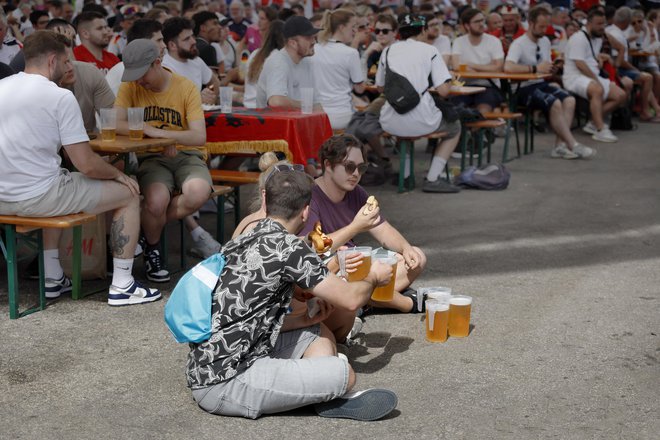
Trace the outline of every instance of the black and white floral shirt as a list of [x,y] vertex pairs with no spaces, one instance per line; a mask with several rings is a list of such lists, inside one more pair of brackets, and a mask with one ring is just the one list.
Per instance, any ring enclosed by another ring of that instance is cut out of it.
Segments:
[[213,294],[212,305],[212,335],[209,340],[198,344],[191,344],[186,370],[188,386],[194,389],[210,386],[230,379],[251,366],[254,361],[269,354],[272,350],[277,339],[296,284],[304,289],[311,289],[322,281],[329,272],[319,258],[302,240],[291,234],[278,222],[267,218],[260,221],[253,230],[227,243],[222,250],[226,263]]

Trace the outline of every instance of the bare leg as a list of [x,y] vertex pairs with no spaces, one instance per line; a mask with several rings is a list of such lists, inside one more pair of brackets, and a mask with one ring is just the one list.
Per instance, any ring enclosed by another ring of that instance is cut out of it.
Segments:
[[167,221],[166,213],[170,202],[170,194],[168,189],[163,183],[154,183],[143,189],[144,201],[141,214],[141,219],[142,227],[147,243],[153,245],[158,244],[163,229]]
[[560,100],[556,99],[552,105],[549,114],[550,123],[558,138],[561,139],[571,150],[576,141],[572,134],[564,116],[564,108]]
[[353,326],[355,321],[356,313],[335,307],[334,311],[323,322],[332,333],[336,341],[342,343],[345,341]]
[[131,194],[130,190],[126,186],[114,181],[104,181],[101,200],[93,212],[97,214],[112,210],[112,222],[110,228],[110,249],[113,256],[118,258],[127,259],[132,259],[133,257],[138,238],[140,225],[140,220],[139,197]]
[[653,118],[649,111],[650,105],[650,96],[652,95],[653,79],[649,73],[643,72],[634,83],[641,86],[641,107],[640,118],[645,120]]
[[167,209],[167,221],[180,219],[191,214],[199,209],[209,198],[211,192],[211,188],[205,180],[193,178],[185,181],[181,190],[181,194],[173,197]]
[[587,94],[589,99],[591,116],[593,124],[594,124],[597,130],[602,130],[604,127],[603,115],[604,111],[603,104],[603,89],[600,83],[593,81],[588,85]]
[[603,113],[608,114],[615,110],[615,109],[626,105],[627,97],[626,93],[622,89],[615,85],[616,84],[610,83],[610,91],[608,95],[608,99],[603,106]]
[[55,229],[45,228],[42,230],[43,236],[43,240],[44,250],[48,250],[57,249],[59,245],[59,241],[62,233],[62,229]]
[[320,325],[320,337],[311,343],[303,355],[303,358],[308,358],[332,356],[336,356],[337,353],[336,348],[336,344],[334,336],[330,330],[322,322]]

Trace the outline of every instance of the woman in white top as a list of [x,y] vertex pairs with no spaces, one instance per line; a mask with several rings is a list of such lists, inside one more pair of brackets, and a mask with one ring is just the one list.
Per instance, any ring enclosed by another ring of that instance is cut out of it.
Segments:
[[359,54],[357,50],[348,46],[354,39],[357,28],[357,20],[355,15],[352,11],[344,9],[338,9],[333,11],[328,10],[324,14],[322,25],[323,30],[319,34],[320,43],[315,48],[315,53],[312,59],[314,69],[315,83],[322,105],[330,120],[333,129],[345,129],[354,111],[352,103],[352,91],[363,93],[365,86],[364,82],[365,77],[361,67]]
[[247,64],[247,74],[245,82],[244,97],[244,106],[247,108],[257,108],[257,82],[265,61],[274,50],[278,50],[284,47],[285,41],[283,33],[284,22],[280,20],[275,20],[270,23],[268,32],[266,34],[262,47],[257,49],[251,54]]

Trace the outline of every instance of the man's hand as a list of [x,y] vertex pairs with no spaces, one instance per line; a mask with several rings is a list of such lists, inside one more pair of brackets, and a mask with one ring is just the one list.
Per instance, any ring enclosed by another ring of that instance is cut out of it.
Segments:
[[205,104],[211,105],[215,105],[217,101],[218,91],[213,90],[210,85],[210,87],[205,88],[201,91],[201,95],[202,103]]
[[345,260],[345,270],[347,274],[349,274],[357,271],[357,267],[363,264],[363,257],[362,253],[358,252],[354,252],[346,255]]
[[369,230],[376,226],[380,223],[379,207],[377,207],[371,211],[364,215],[365,209],[369,206],[366,204],[362,206],[356,215],[352,223],[353,227],[359,232],[364,232]]
[[552,63],[548,61],[544,61],[537,65],[537,72],[540,73],[551,73],[553,68],[553,64]]
[[113,180],[114,180],[122,184],[127,186],[133,195],[140,195],[139,187],[138,183],[134,180],[125,174],[120,172]]
[[406,266],[408,270],[412,270],[416,269],[419,265],[422,257],[417,251],[414,247],[410,246],[402,249],[402,255],[404,259]]
[[374,52],[381,52],[383,51],[383,47],[379,42],[375,41],[368,46],[368,47],[365,52],[368,55]]
[[392,268],[389,264],[385,264],[380,261],[376,260],[372,260],[372,262],[369,274],[366,279],[367,280],[376,283],[377,286],[383,286],[389,283],[393,274]]
[[317,299],[317,304],[319,307],[319,311],[314,316],[310,317],[306,314],[305,315],[308,320],[309,326],[319,323],[327,319],[334,310],[334,306],[327,302],[321,299]]

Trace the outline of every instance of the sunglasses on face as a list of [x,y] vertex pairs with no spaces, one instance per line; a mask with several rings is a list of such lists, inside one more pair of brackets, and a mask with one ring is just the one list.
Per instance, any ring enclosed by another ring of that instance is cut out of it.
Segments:
[[357,164],[351,161],[347,161],[342,164],[348,174],[352,174],[357,170],[360,175],[364,174],[368,168],[368,163],[363,163]]
[[278,172],[304,172],[304,166],[300,164],[279,164],[273,166],[273,171],[269,174],[264,183],[264,186],[273,175]]
[[388,35],[392,30],[393,29],[383,29],[375,28],[373,33],[377,35],[381,33],[384,35]]
[[636,21],[632,21],[632,23],[633,25],[637,24],[641,24],[643,22],[640,20]]

